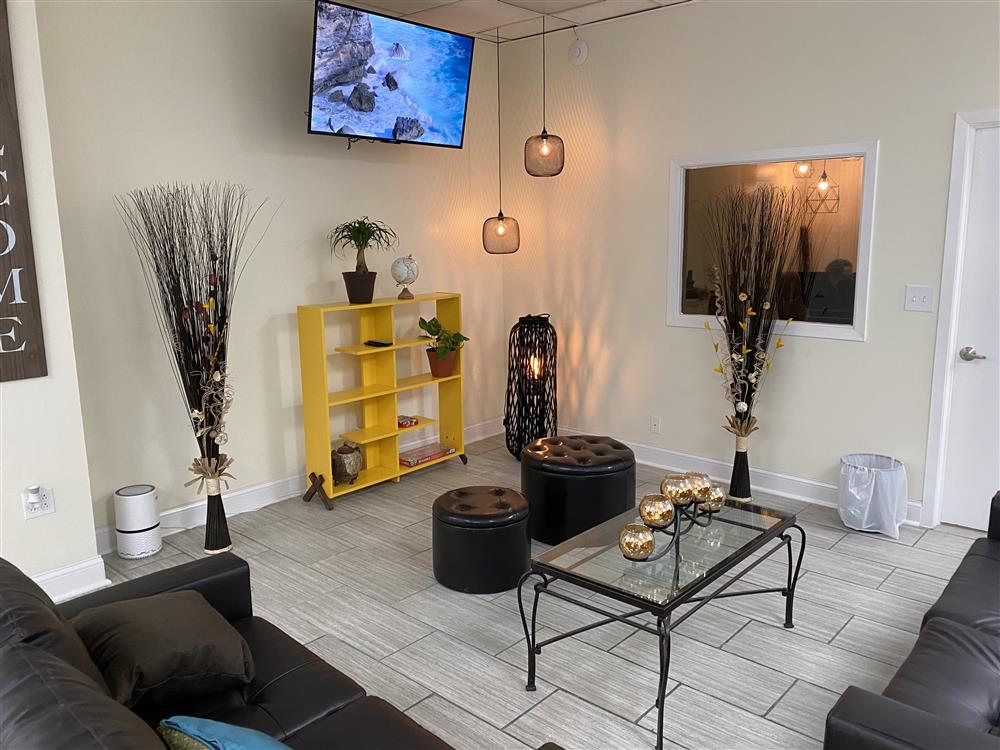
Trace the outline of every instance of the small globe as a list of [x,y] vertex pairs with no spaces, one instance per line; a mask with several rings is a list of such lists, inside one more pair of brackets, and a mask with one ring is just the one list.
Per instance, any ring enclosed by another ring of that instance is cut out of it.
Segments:
[[397,285],[406,286],[413,284],[419,276],[419,267],[415,260],[414,261],[411,254],[407,256],[398,258],[391,263],[390,273]]

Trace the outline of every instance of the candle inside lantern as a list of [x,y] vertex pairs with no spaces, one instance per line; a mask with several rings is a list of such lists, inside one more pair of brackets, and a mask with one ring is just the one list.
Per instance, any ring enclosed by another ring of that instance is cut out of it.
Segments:
[[531,354],[529,361],[529,365],[534,379],[539,379],[541,374],[541,366],[540,359],[536,354]]

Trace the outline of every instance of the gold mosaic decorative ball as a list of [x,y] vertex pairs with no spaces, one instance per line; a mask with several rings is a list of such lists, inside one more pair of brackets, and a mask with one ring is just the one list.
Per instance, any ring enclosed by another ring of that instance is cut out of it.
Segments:
[[692,471],[686,473],[695,495],[702,498],[709,492],[714,485],[709,476],[705,473]]
[[719,485],[712,485],[707,493],[703,495],[698,507],[702,512],[713,513],[717,512],[723,508],[725,504],[726,494]]
[[671,501],[676,506],[687,506],[694,498],[694,491],[689,477],[685,474],[667,474],[663,479],[660,486],[661,494]]
[[619,537],[619,547],[625,558],[634,561],[645,561],[653,551],[655,544],[653,532],[646,525],[636,524],[628,524],[621,531]]
[[674,516],[674,507],[672,501],[661,494],[648,494],[642,498],[639,504],[639,513],[643,521],[647,526],[655,528],[665,528],[672,523]]

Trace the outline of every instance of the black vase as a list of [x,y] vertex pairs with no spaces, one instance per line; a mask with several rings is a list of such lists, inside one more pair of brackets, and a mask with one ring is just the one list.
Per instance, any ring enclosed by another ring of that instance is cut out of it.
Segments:
[[348,272],[342,272],[345,282],[349,302],[353,304],[368,304],[372,302],[373,298],[375,282],[377,274],[371,271],[365,272],[350,271]]
[[221,494],[208,494],[205,537],[205,554],[217,554],[232,549],[232,544]]
[[729,498],[741,502],[747,502],[752,500],[746,438],[737,438],[737,446],[735,454],[729,490]]

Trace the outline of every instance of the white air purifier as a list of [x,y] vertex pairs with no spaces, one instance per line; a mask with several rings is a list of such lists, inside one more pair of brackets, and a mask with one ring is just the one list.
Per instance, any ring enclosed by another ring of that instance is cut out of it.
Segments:
[[160,551],[162,546],[160,524],[156,501],[157,496],[155,486],[148,484],[138,484],[120,488],[114,494],[117,552],[120,558],[135,559],[148,557]]

